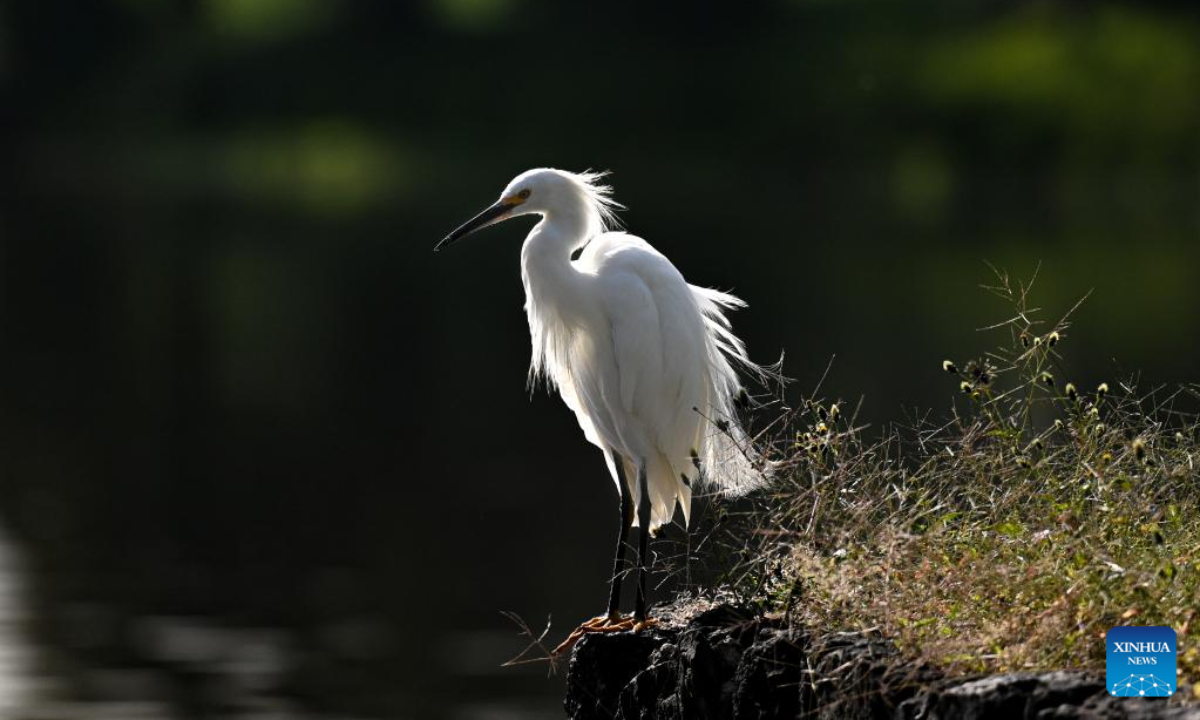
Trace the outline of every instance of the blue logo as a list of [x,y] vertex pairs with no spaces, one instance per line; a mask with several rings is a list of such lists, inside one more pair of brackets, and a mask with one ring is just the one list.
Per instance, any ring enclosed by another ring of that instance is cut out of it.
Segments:
[[1157,626],[1139,627],[1121,626],[1112,628],[1106,635],[1107,675],[1107,688],[1111,695],[1122,697],[1168,697],[1176,690],[1177,672],[1176,665],[1177,639],[1175,631],[1169,627]]

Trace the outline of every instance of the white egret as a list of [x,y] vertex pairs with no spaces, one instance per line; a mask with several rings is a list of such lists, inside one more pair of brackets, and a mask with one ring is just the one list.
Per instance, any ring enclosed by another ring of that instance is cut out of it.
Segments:
[[[508,184],[498,201],[444,238],[433,250],[439,250],[485,227],[513,217],[534,214],[542,217],[523,242],[521,266],[533,352],[528,382],[543,379],[558,390],[590,442],[600,448],[620,494],[620,525],[607,613],[583,624],[562,646],[567,648],[581,633],[643,628],[649,623],[646,604],[646,561],[649,536],[672,519],[677,504],[688,523],[693,488],[699,480],[721,493],[737,495],[761,483],[757,459],[734,412],[735,401],[743,391],[734,364],[758,375],[763,370],[748,359],[744,344],[732,331],[724,311],[746,305],[733,295],[688,284],[671,262],[643,239],[613,230],[617,205],[598,174],[535,168],[519,175]],[[639,526],[638,585],[634,618],[622,618],[618,610],[629,527]]]

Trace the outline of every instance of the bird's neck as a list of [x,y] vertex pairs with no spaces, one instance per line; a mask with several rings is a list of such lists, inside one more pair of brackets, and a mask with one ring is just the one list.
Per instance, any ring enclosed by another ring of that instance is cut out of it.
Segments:
[[576,320],[572,316],[581,305],[578,300],[582,285],[586,282],[585,274],[580,272],[571,261],[571,254],[586,243],[595,226],[585,212],[568,210],[547,212],[540,223],[532,229],[523,246],[521,255],[522,275],[529,306],[536,305],[556,313],[567,323]]

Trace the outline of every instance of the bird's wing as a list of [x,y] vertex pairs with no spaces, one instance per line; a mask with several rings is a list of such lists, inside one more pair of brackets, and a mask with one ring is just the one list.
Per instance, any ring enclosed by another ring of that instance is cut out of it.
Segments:
[[[732,400],[742,387],[734,364],[761,377],[765,372],[747,358],[744,343],[732,332],[725,311],[745,305],[740,299],[722,292],[688,285],[670,261],[642,240],[620,233],[600,235],[587,260],[598,277],[614,279],[606,296],[612,317],[618,317],[630,327],[613,329],[624,408],[645,420],[656,431],[655,440],[676,476],[685,475],[695,481],[697,467],[692,461],[694,451],[703,469],[703,479],[723,493],[739,494],[758,486],[763,480],[750,441],[737,419]],[[641,307],[644,298],[629,291],[626,282],[614,282],[626,274],[636,276],[647,289],[660,326],[649,327]],[[656,376],[646,374],[651,365],[639,360],[640,344],[647,335],[658,339],[661,372]],[[690,484],[679,495],[690,494]]]
[[605,235],[595,251],[601,254],[592,259],[611,333],[620,405],[609,410],[619,417],[627,449],[646,460],[650,474],[650,491],[656,525],[669,520],[677,498],[687,515],[690,503],[690,480],[683,479],[695,473],[690,454],[698,447],[702,419],[695,409],[706,405],[707,359],[704,321],[690,288],[669,260],[638,238],[616,233]]
[[603,305],[610,327],[619,388],[620,409],[644,423],[655,425],[660,421],[658,400],[666,393],[675,394],[676,387],[664,387],[664,381],[668,381],[666,347],[677,318],[663,312],[671,307],[661,308],[674,274],[682,286],[682,279],[668,260],[640,239],[620,233],[608,233],[598,239],[598,251],[603,253],[596,263],[596,276]]

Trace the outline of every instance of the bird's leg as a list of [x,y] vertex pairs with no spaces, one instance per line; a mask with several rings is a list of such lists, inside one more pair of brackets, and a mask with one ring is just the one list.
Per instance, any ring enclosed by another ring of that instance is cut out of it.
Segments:
[[634,501],[624,477],[624,468],[621,458],[613,452],[613,460],[616,465],[621,493],[621,523],[610,591],[608,614],[585,622],[573,632],[551,653],[555,657],[568,651],[586,634],[629,630],[638,631],[657,624],[656,620],[647,617],[646,591],[649,563],[648,554],[650,533],[651,509],[648,487],[647,470],[644,462],[638,464],[638,492],[637,511],[639,526],[638,585],[634,618],[621,618],[619,611],[621,581],[624,568],[625,544],[634,513]]
[[625,566],[625,558],[627,538],[634,516],[634,502],[625,477],[623,459],[612,451],[612,459],[617,470],[618,485],[620,489],[620,524],[612,576],[610,580],[610,595],[607,614],[596,617],[583,623],[564,640],[552,653],[556,656],[566,652],[587,633],[606,632],[614,632],[633,629],[635,622],[629,618],[622,618],[619,610],[621,589]]
[[634,618],[637,625],[647,625],[647,614],[646,591],[648,568],[649,568],[648,555],[650,531],[651,510],[647,479],[647,471],[645,463],[641,462],[638,467],[638,482],[639,494],[638,515],[639,527],[638,584]]
[[632,625],[622,618],[620,612],[620,598],[623,578],[625,570],[625,559],[628,534],[634,518],[634,503],[632,494],[626,482],[622,459],[614,452],[612,456],[617,472],[620,491],[620,523],[614,559],[613,571],[610,580],[610,593],[607,613],[587,621],[579,627],[583,630],[606,631],[629,629]]
[[614,452],[612,461],[616,464],[620,491],[620,524],[614,560],[613,572],[610,584],[610,594],[607,612],[607,619],[611,622],[620,621],[620,595],[625,566],[626,543],[628,535],[634,516],[634,505],[632,495],[625,478],[622,459]]

